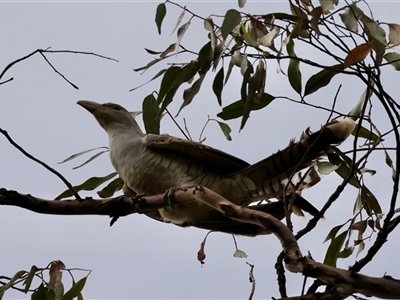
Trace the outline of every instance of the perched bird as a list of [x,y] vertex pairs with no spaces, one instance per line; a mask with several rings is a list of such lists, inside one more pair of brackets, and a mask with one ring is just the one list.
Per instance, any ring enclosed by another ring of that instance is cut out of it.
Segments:
[[[330,151],[330,145],[338,145],[347,138],[356,126],[351,119],[333,121],[315,133],[305,132],[297,143],[291,142],[289,146],[253,165],[233,156],[200,143],[165,135],[144,134],[138,125],[133,115],[120,105],[112,103],[99,104],[95,102],[82,100],[77,103],[89,111],[107,133],[109,138],[109,151],[112,164],[125,184],[125,190],[130,190],[141,195],[151,195],[162,194],[174,187],[182,187],[205,186],[234,203],[245,206],[260,200],[297,194],[302,190],[317,183],[320,179],[313,162]],[[232,220],[224,216],[219,212],[202,203],[192,202],[174,207],[166,207],[159,210],[159,217],[152,217],[183,226],[191,226],[236,234],[253,235],[269,233],[253,224],[243,224]],[[265,211],[281,218],[285,215],[281,201],[269,204],[249,206],[249,208]],[[293,204],[312,213],[318,210],[299,195]]]

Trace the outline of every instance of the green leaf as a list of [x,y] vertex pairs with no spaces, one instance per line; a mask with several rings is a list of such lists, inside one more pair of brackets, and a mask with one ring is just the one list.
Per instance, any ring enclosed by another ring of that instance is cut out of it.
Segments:
[[182,71],[182,68],[176,66],[172,66],[166,70],[162,79],[157,99],[157,103],[160,104],[164,98],[165,96],[172,87],[173,84],[176,79]]
[[231,131],[230,126],[225,123],[218,121],[217,121],[221,129],[225,136],[228,141],[231,141],[232,139],[230,135]]
[[372,39],[377,41],[381,44],[386,47],[388,43],[386,39],[386,34],[385,30],[381,27],[380,27],[378,23],[365,15],[362,16],[361,20],[365,27],[365,30],[371,41]]
[[87,279],[87,277],[84,277],[77,282],[66,292],[62,298],[62,300],[73,300],[73,298],[78,296],[80,294],[84,287]]
[[228,67],[227,73],[225,79],[224,84],[225,86],[227,82],[230,77],[234,64],[235,65],[232,61],[232,57]]
[[[114,172],[104,177],[92,177],[87,180],[83,183],[79,185],[73,187],[74,192],[78,192],[82,190],[86,190],[88,191],[93,190],[105,182],[116,176],[117,174],[118,173]],[[68,189],[55,198],[55,200],[59,200],[73,195],[73,192],[69,189]]]
[[221,28],[221,34],[223,39],[225,40],[235,27],[240,24],[241,20],[241,16],[239,12],[235,9],[231,9],[226,12]]
[[[338,153],[333,153],[328,154],[328,158],[330,162],[338,166],[338,168],[334,171],[345,180],[349,175],[350,173],[350,168],[351,164],[347,164],[343,158],[343,156],[339,156],[338,151],[334,150]],[[358,180],[352,175],[349,181],[350,184],[357,188],[361,187],[360,186]],[[350,160],[351,162],[350,158],[346,157]],[[343,153],[342,154],[345,156]]]
[[289,82],[293,89],[299,94],[301,94],[302,84],[302,76],[299,67],[300,63],[294,51],[294,44],[293,39],[290,39],[290,40],[287,45],[287,50],[289,55],[296,58],[291,58],[289,62],[288,71],[288,76]]
[[382,210],[378,201],[372,192],[364,185],[362,187],[362,192],[364,195],[366,202],[366,203],[371,210],[377,215],[382,214]]
[[54,300],[55,298],[55,294],[53,290],[46,287],[45,287],[43,283],[39,286],[39,287],[31,296],[31,300]]
[[23,278],[21,277],[27,273],[27,272],[23,270],[16,272],[12,278],[5,284],[2,286],[0,286],[0,298],[1,300],[6,290],[13,286],[16,281],[21,278]]
[[[360,115],[362,114],[364,105],[365,105],[365,101],[369,100],[372,94],[372,88],[367,87],[361,95],[357,103],[352,109],[349,113],[348,113],[353,120],[357,120]],[[368,83],[370,83],[372,87],[374,87],[374,83],[372,80]],[[367,94],[368,91],[368,96]]]
[[163,69],[159,71],[156,75],[146,82],[136,87],[129,90],[130,92],[135,90],[141,87],[142,87],[150,82],[154,80],[165,73],[166,71],[166,69]]
[[108,148],[107,150],[102,150],[104,151],[99,152],[91,157],[83,163],[77,166],[73,167],[73,169],[77,169],[87,164],[95,159],[104,153],[109,152]]
[[172,34],[177,28],[183,19],[184,15],[185,16],[186,11],[186,7],[185,5],[181,13],[178,18],[174,28],[171,33],[171,36]]
[[360,231],[362,233],[364,233],[367,227],[367,220],[364,220],[357,222],[351,225],[350,228],[350,229]]
[[221,107],[222,103],[222,93],[223,87],[224,73],[224,69],[222,66],[221,68],[216,75],[213,82],[212,87],[213,91],[217,98],[218,103]]
[[184,35],[191,23],[192,22],[188,21],[179,28],[177,34],[176,51],[180,50],[179,49],[179,46],[182,39]]
[[346,258],[350,256],[354,251],[354,247],[353,246],[351,247],[346,247],[341,251],[338,253],[336,257],[339,258]]
[[67,162],[76,158],[82,155],[95,150],[102,149],[108,149],[108,147],[97,147],[95,148],[94,148],[87,150],[82,151],[78,153],[74,154],[70,156],[64,160],[60,162],[57,163],[60,164]]
[[[243,115],[240,128],[241,131],[244,127],[249,117],[252,106],[252,103],[255,103],[254,98],[255,98],[256,90],[256,80],[255,76],[251,76],[248,81],[248,92],[246,96],[244,109],[243,111]],[[249,67],[246,72],[251,71]],[[245,80],[247,74],[246,75],[245,73],[244,80]]]
[[[242,100],[239,100],[223,108],[222,110],[217,116],[224,120],[226,120],[238,118],[242,116],[244,111],[245,106]],[[258,110],[265,107],[266,106],[272,102],[275,98],[275,97],[267,93],[263,93],[262,95],[259,103],[251,103],[251,110]]]
[[246,0],[238,0],[238,6],[241,8],[243,8],[246,2]]
[[[274,20],[291,21],[296,23],[301,19],[298,16],[285,13],[269,13],[271,14],[264,15],[265,24],[271,24],[271,21]],[[304,21],[306,21],[305,19]]]
[[396,170],[393,164],[393,162],[388,153],[385,149],[384,151],[385,155],[385,161],[388,166],[392,169],[392,177],[393,181],[395,181],[396,175]]
[[161,26],[164,18],[166,14],[166,7],[165,3],[162,3],[157,6],[155,20],[157,27],[159,35],[160,33],[161,35]]
[[395,52],[388,52],[382,57],[396,69],[394,70],[400,71],[400,54]]
[[[161,58],[155,59],[149,62],[149,63],[142,67],[134,69],[132,69],[136,72],[144,70],[145,71],[152,66],[160,61],[161,61],[165,58],[167,58],[165,57],[163,58]],[[142,75],[144,73],[143,71]]]
[[114,193],[122,189],[124,184],[124,183],[120,177],[118,177],[110,182],[108,185],[101,190],[96,193],[102,198],[106,198],[111,197],[115,194]]
[[183,97],[184,100],[177,114],[178,115],[183,108],[190,104],[195,96],[198,92],[205,77],[205,74],[202,74],[193,84],[192,86],[187,89],[184,90]]
[[343,69],[343,64],[338,64],[336,65],[330,66],[329,68],[325,68],[310,77],[307,82],[305,88],[304,96],[310,95],[311,94],[315,92],[321,88],[329,84],[331,80],[335,75],[339,73],[339,71]]
[[362,196],[361,195],[360,191],[357,196],[356,200],[354,204],[353,211],[353,216],[357,215],[362,209],[364,206],[364,202],[365,202]]
[[207,72],[210,67],[213,60],[213,51],[211,46],[211,42],[206,43],[199,52],[198,60],[199,72],[200,74],[205,73]]
[[143,116],[143,120],[145,128],[147,134],[159,134],[160,130],[160,117],[161,119],[160,109],[155,98],[153,94],[148,94],[143,101],[142,106]]
[[339,252],[342,247],[343,247],[348,231],[345,231],[332,240],[330,246],[329,246],[324,260],[324,264],[331,266],[336,267],[336,263]]
[[[366,139],[372,141],[376,143],[380,141],[379,136],[362,126],[361,126],[358,132],[358,137]],[[355,136],[357,130],[357,126],[352,133]]]
[[339,13],[339,17],[340,16],[343,23],[347,29],[355,33],[359,32],[358,31],[358,22],[364,14],[363,13],[357,6],[355,2],[348,7],[344,9],[343,13]]
[[331,229],[324,241],[323,243],[336,237],[337,232],[345,225],[343,223],[342,225],[338,225]]
[[30,270],[28,274],[28,275],[23,283],[23,285],[25,285],[24,291],[25,295],[28,291],[31,285],[31,284],[36,272],[39,269],[34,265],[33,265]]

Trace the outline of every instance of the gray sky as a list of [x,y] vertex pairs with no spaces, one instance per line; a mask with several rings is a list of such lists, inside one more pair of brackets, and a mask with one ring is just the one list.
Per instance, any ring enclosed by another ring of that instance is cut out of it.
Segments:
[[[159,87],[159,80],[133,92],[127,91],[149,80],[162,67],[157,65],[142,75],[132,71],[153,59],[143,48],[161,51],[176,40],[176,33],[170,35],[181,10],[168,4],[161,37],[157,33],[154,18],[157,2],[79,3],[51,3],[47,2],[25,3],[2,2],[0,11],[1,45],[0,68],[38,48],[64,49],[94,52],[118,59],[119,63],[90,56],[70,54],[48,54],[47,57],[56,68],[80,89],[76,90],[54,72],[39,54],[16,65],[3,78],[15,77],[12,82],[2,85],[0,89],[0,127],[7,130],[14,140],[35,156],[58,170],[74,184],[79,184],[91,176],[103,176],[113,171],[106,154],[79,170],[70,170],[85,159],[61,165],[56,163],[74,153],[94,147],[107,145],[107,136],[90,114],[76,104],[76,100],[85,99],[101,102],[117,102],[132,110],[141,110],[141,99]],[[82,293],[86,299],[126,298],[247,298],[250,290],[246,260],[233,258],[234,248],[232,237],[221,233],[211,233],[206,246],[206,265],[201,267],[195,256],[207,231],[164,224],[136,215],[121,218],[110,229],[108,217],[94,216],[70,216],[66,217],[41,215],[13,207],[0,207],[0,274],[10,276],[20,269],[28,270],[32,264],[43,267],[53,260],[61,259],[68,268],[83,268],[93,270]],[[290,139],[298,136],[309,125],[314,131],[327,120],[328,113],[280,100],[270,105],[268,109],[253,113],[244,130],[238,135],[239,121],[230,122],[234,141],[226,141],[216,124],[212,123],[205,129],[206,143],[253,163],[286,146]],[[66,189],[63,183],[53,175],[18,152],[4,138],[0,137],[0,186],[51,200]],[[281,247],[273,235],[253,238],[237,237],[239,247],[249,255],[247,261],[255,265],[256,298],[278,297],[274,264]],[[300,239],[303,254],[310,250],[315,260],[323,261],[327,245],[322,243],[330,228],[351,218],[357,191],[350,187],[328,213],[318,232]],[[208,115],[213,118],[220,110],[210,87],[214,74],[209,74],[201,92],[195,99],[193,105],[183,110],[177,120],[182,124],[185,117],[193,138],[197,139]],[[364,88],[358,81],[349,82],[349,77],[341,76],[332,80],[332,85],[309,99],[315,103],[329,106],[339,85],[343,84],[338,100],[338,109],[345,112],[354,106]],[[398,266],[386,258],[395,256],[399,234],[395,231],[379,255],[362,272],[372,276],[391,275],[398,278]],[[384,210],[388,206],[390,171],[384,164],[382,153],[373,157],[379,174],[367,179]],[[335,173],[303,194],[319,208],[341,181]],[[276,74],[276,64],[271,60],[268,64],[267,89],[270,94],[296,97],[282,74]],[[236,2],[193,2],[184,3],[190,10],[205,17],[211,14],[223,15],[228,8],[237,8]],[[196,51],[208,41],[202,22],[194,19],[181,44]],[[400,2],[371,2],[377,20],[398,23]],[[248,3],[243,10],[254,14],[288,10],[286,1],[260,1]],[[241,74],[235,69],[223,95],[224,106],[238,99]],[[387,91],[394,96],[398,94],[398,75],[389,67],[385,67]],[[287,273],[289,294],[297,295],[301,292],[302,276]],[[389,128],[377,103],[374,107],[375,118],[383,132]],[[161,131],[180,136],[179,130],[168,119],[162,123]],[[296,232],[306,225],[306,220],[295,218]],[[22,293],[6,292],[6,298],[27,298]],[[171,110],[176,113],[181,103],[179,91]],[[339,261],[339,266],[345,268],[354,262],[354,255],[350,260]],[[303,81],[317,71],[308,69],[303,71]],[[178,57],[173,62],[186,62],[188,57]],[[76,278],[81,278],[85,273],[76,272]],[[82,195],[97,197],[94,192]]]

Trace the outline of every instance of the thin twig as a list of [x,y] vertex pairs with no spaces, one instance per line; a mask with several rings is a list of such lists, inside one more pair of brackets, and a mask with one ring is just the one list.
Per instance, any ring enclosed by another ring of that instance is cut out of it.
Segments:
[[12,145],[25,155],[25,156],[41,165],[49,171],[54,174],[62,180],[73,194],[77,200],[82,200],[78,193],[74,191],[73,187],[69,181],[61,174],[57,171],[42,161],[36,158],[30,154],[15,142],[6,131],[0,128],[0,133],[2,133],[10,143]]

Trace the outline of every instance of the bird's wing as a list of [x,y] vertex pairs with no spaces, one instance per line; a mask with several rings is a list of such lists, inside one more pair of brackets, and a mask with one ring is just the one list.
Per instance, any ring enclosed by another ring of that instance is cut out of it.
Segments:
[[154,149],[158,149],[161,151],[171,151],[177,153],[193,160],[220,175],[227,175],[241,170],[249,166],[248,163],[236,157],[224,152],[200,143],[166,135],[157,135],[149,134],[143,138],[144,144],[148,147]]

